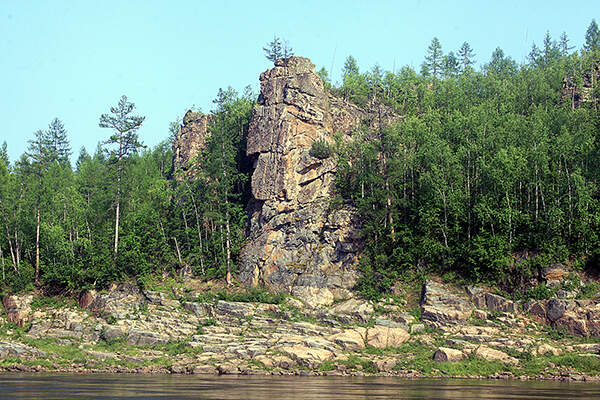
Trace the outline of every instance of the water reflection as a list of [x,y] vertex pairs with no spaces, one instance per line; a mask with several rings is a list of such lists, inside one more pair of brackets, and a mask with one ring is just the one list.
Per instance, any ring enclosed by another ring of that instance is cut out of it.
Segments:
[[325,399],[329,400],[362,399],[543,399],[600,399],[600,384],[572,384],[549,382],[448,380],[406,380],[391,378],[369,377],[362,378],[312,377],[178,376],[122,375],[16,374],[0,374],[0,398],[5,399],[181,399],[239,399],[254,400],[297,399]]

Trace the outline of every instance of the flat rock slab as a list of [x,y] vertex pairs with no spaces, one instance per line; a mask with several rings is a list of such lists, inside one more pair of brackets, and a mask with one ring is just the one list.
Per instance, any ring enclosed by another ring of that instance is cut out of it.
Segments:
[[42,351],[27,345],[21,343],[0,341],[0,359],[4,359],[13,357],[18,358],[30,359],[31,358],[43,357],[46,356],[46,353]]
[[429,325],[436,327],[443,325],[464,323],[472,314],[474,306],[465,295],[451,292],[445,285],[431,280],[425,280],[422,291],[421,309],[423,321]]

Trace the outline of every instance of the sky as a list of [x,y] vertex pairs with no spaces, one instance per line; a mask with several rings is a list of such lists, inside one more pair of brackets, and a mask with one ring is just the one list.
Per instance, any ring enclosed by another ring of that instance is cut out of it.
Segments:
[[110,137],[110,131],[98,127],[99,115],[108,112],[124,94],[136,105],[137,114],[147,117],[139,132],[140,138],[146,145],[153,146],[168,138],[170,122],[180,119],[190,107],[209,113],[218,89],[230,86],[241,92],[248,85],[259,91],[259,74],[271,66],[262,49],[276,35],[287,40],[297,55],[309,57],[318,69],[324,66],[337,82],[346,56],[354,56],[363,72],[376,64],[387,70],[397,70],[407,64],[418,71],[432,37],[439,37],[443,52],[456,51],[466,40],[476,52],[477,69],[489,60],[494,48],[500,47],[518,62],[524,62],[533,42],[540,46],[547,30],[556,40],[564,30],[578,50],[582,46],[586,29],[593,18],[600,19],[600,4],[593,0],[454,1],[450,0],[342,1],[282,1],[174,0],[168,1],[138,0],[0,0],[0,142],[7,141],[10,160],[19,159],[36,130],[47,128],[52,119],[59,118],[67,129],[75,160],[82,146],[92,153],[99,142]]

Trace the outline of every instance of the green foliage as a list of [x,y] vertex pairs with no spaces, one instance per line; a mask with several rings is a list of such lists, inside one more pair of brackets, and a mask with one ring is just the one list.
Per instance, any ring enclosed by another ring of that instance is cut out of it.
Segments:
[[600,283],[594,282],[588,282],[583,286],[579,288],[579,291],[577,295],[577,299],[589,299],[597,297],[600,293]]
[[276,36],[274,36],[273,41],[268,43],[263,49],[265,53],[265,57],[270,61],[274,62],[278,59],[282,58],[285,60],[293,55],[293,50],[290,46],[287,40],[283,40]]
[[327,159],[333,154],[333,150],[332,146],[327,143],[324,139],[318,139],[312,143],[309,153],[312,156],[319,159]]
[[286,297],[284,293],[273,293],[258,287],[251,287],[246,289],[243,291],[235,291],[235,292],[223,290],[216,292],[206,292],[191,300],[204,303],[207,302],[209,303],[221,300],[223,301],[240,302],[253,302],[267,304],[283,304]]
[[519,65],[498,47],[481,71],[473,71],[474,53],[466,42],[455,57],[451,51],[444,58],[439,40],[434,39],[430,45],[421,77],[407,67],[396,73],[359,73],[356,60],[349,58],[343,70],[344,82],[340,89],[351,100],[368,107],[368,99],[375,99],[403,117],[399,122],[383,129],[370,121],[354,133],[351,141],[336,148],[338,204],[351,202],[360,212],[365,249],[359,265],[362,273],[357,288],[365,298],[377,299],[380,293],[389,291],[394,281],[406,270],[422,271],[433,270],[442,274],[453,274],[452,279],[485,282],[518,292],[523,296],[544,297],[550,295],[542,286],[526,294],[526,289],[550,263],[589,259],[592,266],[600,243],[598,234],[600,209],[596,194],[599,183],[597,141],[597,95],[592,96],[578,107],[576,101],[565,96],[563,85],[565,76],[581,88],[583,80],[589,83],[594,54],[572,55],[565,34],[558,43],[546,34],[542,48],[536,48],[529,64]]
[[552,298],[556,294],[556,289],[547,287],[545,283],[542,283],[526,292],[522,297],[523,300],[543,300]]
[[[356,287],[366,299],[377,299],[408,272],[421,276],[432,268],[447,278],[496,283],[532,299],[552,295],[545,286],[526,290],[542,268],[553,262],[574,262],[594,268],[600,258],[600,203],[597,195],[600,182],[597,106],[600,94],[596,79],[599,33],[595,20],[586,31],[584,51],[574,52],[565,33],[556,41],[547,33],[541,46],[532,49],[530,62],[520,65],[498,48],[480,70],[474,70],[475,54],[468,43],[444,54],[437,37],[430,43],[421,75],[408,66],[389,72],[377,66],[363,72],[352,55],[343,64],[341,87],[334,87],[324,68],[319,73],[328,91],[362,107],[369,115],[346,142],[339,140],[334,147],[321,139],[311,146],[310,155],[323,159],[335,156],[338,167],[334,205],[350,204],[357,208],[362,224],[360,239],[365,249],[359,264],[362,275]],[[218,91],[209,123],[205,149],[187,167],[174,171],[172,151],[168,139],[151,149],[143,148],[136,132],[144,118],[132,115],[135,106],[124,97],[100,119],[100,126],[112,129],[110,138],[94,152],[81,151],[74,169],[69,163],[70,147],[63,123],[54,118],[46,131],[36,132],[28,152],[17,160],[9,161],[5,145],[0,148],[0,290],[5,293],[31,290],[35,280],[52,294],[104,286],[123,279],[170,275],[182,267],[205,279],[229,279],[236,271],[240,251],[246,239],[247,217],[246,206],[251,198],[250,181],[254,161],[246,156],[246,138],[256,96],[248,89],[241,95],[230,88]],[[236,294],[222,292],[210,298],[281,303],[283,299],[259,292]],[[277,37],[265,49],[270,59],[290,57],[291,49]],[[595,285],[580,289],[580,298],[596,296]],[[381,120],[392,114],[399,116],[389,127]],[[115,237],[121,242],[115,252]]]

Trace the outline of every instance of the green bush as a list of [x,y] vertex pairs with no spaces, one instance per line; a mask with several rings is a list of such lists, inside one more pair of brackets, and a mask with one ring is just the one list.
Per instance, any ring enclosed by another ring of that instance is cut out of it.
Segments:
[[324,139],[320,139],[312,143],[311,148],[309,154],[314,157],[320,159],[326,159],[330,157],[333,153],[333,149]]

